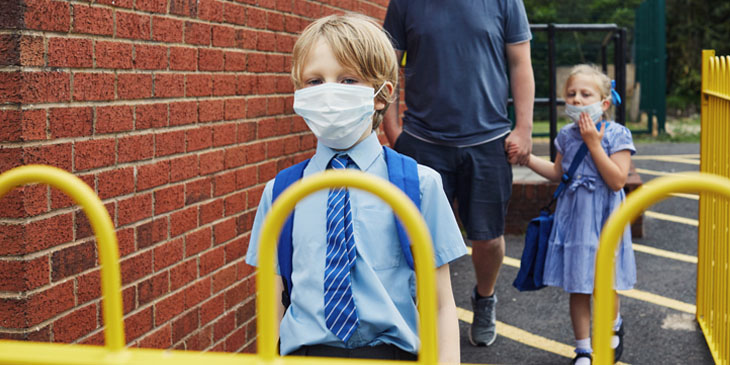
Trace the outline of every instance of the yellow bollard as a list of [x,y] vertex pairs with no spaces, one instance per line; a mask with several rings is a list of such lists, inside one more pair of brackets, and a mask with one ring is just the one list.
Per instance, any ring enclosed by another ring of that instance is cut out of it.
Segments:
[[610,339],[612,335],[612,322],[615,317],[614,306],[615,296],[613,291],[614,275],[614,258],[618,242],[626,226],[651,205],[668,197],[673,193],[710,192],[723,195],[730,198],[730,179],[715,175],[700,173],[683,173],[656,178],[631,193],[617,211],[612,214],[605,225],[601,235],[596,261],[595,290],[593,329],[595,352],[594,360],[596,364],[613,364],[613,351],[610,347]]
[[[418,210],[402,192],[385,180],[357,171],[330,171],[312,176],[294,184],[285,191],[273,206],[262,228],[259,277],[257,275],[257,286],[261,292],[257,302],[259,338],[259,354],[206,353],[187,351],[125,348],[117,241],[113,225],[105,208],[93,191],[84,182],[68,172],[50,166],[30,165],[13,169],[0,175],[0,198],[14,187],[30,183],[44,183],[54,186],[69,195],[81,206],[88,217],[97,239],[101,265],[103,313],[105,327],[105,346],[74,345],[0,340],[0,364],[55,365],[113,365],[129,364],[178,365],[212,363],[217,365],[250,364],[281,364],[316,365],[341,364],[343,359],[323,358],[279,357],[276,352],[276,333],[274,279],[274,255],[280,228],[298,200],[315,191],[331,187],[347,186],[368,191],[380,197],[390,204],[403,223],[414,247],[414,260],[416,265],[421,345],[418,363],[433,364],[437,362],[435,274],[431,238]],[[403,362],[346,359],[347,363],[382,365],[397,365]]]

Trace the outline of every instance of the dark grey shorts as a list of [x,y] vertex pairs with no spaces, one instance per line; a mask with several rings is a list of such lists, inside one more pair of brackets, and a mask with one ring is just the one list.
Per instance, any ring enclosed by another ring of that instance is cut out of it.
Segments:
[[441,174],[444,190],[450,202],[458,201],[458,215],[470,240],[489,240],[504,235],[505,218],[512,189],[512,169],[504,149],[505,136],[490,142],[468,147],[453,147],[434,144],[420,140],[404,132],[399,136],[393,148],[397,151],[412,157],[422,164],[432,168]]

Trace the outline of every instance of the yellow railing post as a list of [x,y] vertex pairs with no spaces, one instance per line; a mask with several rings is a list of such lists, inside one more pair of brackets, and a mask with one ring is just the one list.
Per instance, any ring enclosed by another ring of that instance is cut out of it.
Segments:
[[612,323],[615,316],[614,308],[615,294],[613,290],[614,276],[614,261],[615,253],[619,240],[627,225],[642,213],[648,207],[674,193],[709,192],[730,198],[730,179],[714,175],[701,173],[685,173],[681,174],[670,175],[655,179],[645,184],[630,194],[620,208],[612,214],[605,225],[600,238],[596,261],[594,316],[594,322],[593,334],[595,349],[594,360],[596,364],[613,364],[613,351],[610,347],[610,340],[612,333]]
[[313,192],[327,188],[340,187],[349,187],[363,190],[376,195],[389,204],[403,223],[412,243],[417,280],[417,292],[419,300],[419,332],[421,343],[418,362],[426,364],[433,364],[437,363],[436,307],[434,262],[431,238],[422,217],[415,206],[406,195],[389,182],[375,176],[353,170],[346,171],[328,171],[302,179],[285,190],[274,203],[264,222],[261,233],[259,248],[259,269],[257,277],[257,288],[260,294],[257,299],[259,356],[265,361],[271,361],[277,357],[276,342],[278,331],[275,315],[277,306],[274,290],[274,268],[275,252],[281,228],[298,201]]

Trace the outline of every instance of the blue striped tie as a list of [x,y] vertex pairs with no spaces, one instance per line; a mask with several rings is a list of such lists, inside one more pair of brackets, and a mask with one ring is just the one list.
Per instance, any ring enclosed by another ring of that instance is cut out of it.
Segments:
[[[349,191],[345,188],[338,188],[329,190],[327,213],[327,240],[326,261],[324,277],[324,310],[326,326],[339,338],[344,342],[348,340],[359,324],[351,287],[350,271],[355,262],[355,248],[349,196]],[[330,163],[330,168],[337,169],[342,169],[346,168],[351,159],[346,155],[333,157]]]

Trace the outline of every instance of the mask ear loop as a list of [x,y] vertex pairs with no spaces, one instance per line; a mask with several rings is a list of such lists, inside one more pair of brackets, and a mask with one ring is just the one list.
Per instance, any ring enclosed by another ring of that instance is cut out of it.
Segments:
[[374,93],[374,97],[377,97],[378,95],[383,89],[387,83],[387,82],[388,81],[384,82],[378,90]]

